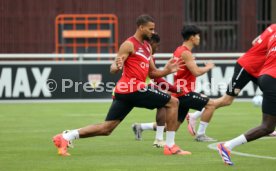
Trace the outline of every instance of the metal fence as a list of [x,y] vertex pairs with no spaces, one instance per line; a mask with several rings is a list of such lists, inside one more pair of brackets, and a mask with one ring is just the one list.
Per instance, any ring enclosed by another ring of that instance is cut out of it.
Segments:
[[[197,48],[197,51],[203,52],[225,52],[242,51],[249,46],[252,39],[263,31],[271,22],[271,0],[257,0],[248,2],[244,1],[232,0],[185,0],[184,3],[186,8],[184,12],[185,20],[184,22],[188,24],[195,24],[199,26],[202,30],[202,41],[201,46]],[[244,44],[249,44],[245,47]],[[247,10],[247,13],[243,12]]]
[[257,31],[258,34],[262,33],[263,29],[264,31],[266,27],[271,24],[271,9],[272,11],[271,7],[272,3],[271,5],[271,0],[257,0]]

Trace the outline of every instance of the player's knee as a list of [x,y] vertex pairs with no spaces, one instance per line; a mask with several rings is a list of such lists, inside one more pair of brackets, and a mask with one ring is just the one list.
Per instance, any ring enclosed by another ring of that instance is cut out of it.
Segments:
[[112,125],[107,124],[103,125],[103,126],[101,130],[101,135],[105,136],[109,136],[112,132],[114,129],[114,127]]
[[112,130],[108,129],[103,129],[102,131],[102,135],[105,136],[109,136],[112,132]]
[[223,103],[223,106],[227,106],[231,105],[234,99],[234,97],[232,96],[224,96],[222,103]]
[[227,99],[223,101],[225,106],[228,106],[232,104],[232,100]]
[[171,107],[178,107],[179,103],[178,99],[174,97],[171,97],[170,103],[169,101]]
[[263,123],[262,128],[263,132],[267,135],[271,133],[275,130],[275,126],[274,125],[264,124]]
[[214,109],[215,109],[215,101],[211,99],[210,99],[205,107],[205,108]]
[[105,131],[102,135],[104,136],[108,136],[111,135],[112,131],[107,131],[109,130]]

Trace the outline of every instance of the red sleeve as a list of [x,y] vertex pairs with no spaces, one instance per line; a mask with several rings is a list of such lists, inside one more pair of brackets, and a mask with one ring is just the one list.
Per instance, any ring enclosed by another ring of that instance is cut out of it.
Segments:
[[159,86],[160,85],[162,89],[170,88],[167,90],[170,91],[174,93],[177,93],[177,87],[167,82],[165,79],[161,78],[155,78],[154,81],[156,84],[157,85]]

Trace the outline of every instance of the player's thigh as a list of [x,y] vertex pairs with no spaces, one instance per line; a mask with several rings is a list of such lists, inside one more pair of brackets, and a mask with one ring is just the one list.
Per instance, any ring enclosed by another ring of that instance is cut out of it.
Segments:
[[146,88],[141,91],[136,92],[132,97],[131,101],[135,107],[147,108],[149,109],[160,108],[166,106],[166,105],[171,99],[171,95],[168,94],[155,88]]
[[105,120],[107,121],[111,121],[118,120],[122,121],[133,108],[133,105],[125,101],[114,99],[109,109],[109,111],[107,115]]
[[276,78],[274,78],[268,75],[262,75],[259,79],[260,86],[263,92],[263,96],[262,109],[263,113],[272,115],[276,116],[276,85]]
[[182,122],[185,120],[187,113],[188,115],[189,108],[188,107],[183,104],[185,103],[181,103],[181,100],[179,100],[178,115],[178,120],[180,123],[184,123]]
[[205,95],[199,93],[193,92],[191,92],[183,96],[179,97],[179,103],[180,105],[186,107],[184,108],[194,109],[200,111],[206,106],[209,101],[209,98]]

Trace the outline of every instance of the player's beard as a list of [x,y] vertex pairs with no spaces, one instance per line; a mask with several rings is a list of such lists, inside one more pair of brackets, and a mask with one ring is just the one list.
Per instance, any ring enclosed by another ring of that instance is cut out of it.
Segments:
[[142,36],[143,40],[150,41],[150,37],[149,37],[145,34],[143,35]]

